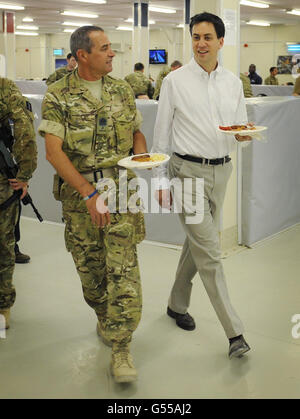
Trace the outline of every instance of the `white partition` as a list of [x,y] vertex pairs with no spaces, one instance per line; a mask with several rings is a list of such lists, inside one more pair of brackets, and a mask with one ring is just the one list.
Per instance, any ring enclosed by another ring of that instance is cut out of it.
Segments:
[[15,80],[15,82],[23,95],[27,94],[44,95],[46,92],[48,87],[45,82],[46,81],[30,80]]
[[294,86],[286,86],[266,85],[251,85],[253,96],[258,96],[259,94],[263,94],[267,96],[291,96],[293,92],[294,88]]
[[300,222],[300,172],[299,168],[300,154],[299,118],[300,112],[300,99],[293,97],[268,97],[246,99],[249,119],[253,121],[258,125],[264,125],[269,127],[267,132],[267,142],[263,143],[255,140],[247,147],[242,149],[242,244],[249,246]]

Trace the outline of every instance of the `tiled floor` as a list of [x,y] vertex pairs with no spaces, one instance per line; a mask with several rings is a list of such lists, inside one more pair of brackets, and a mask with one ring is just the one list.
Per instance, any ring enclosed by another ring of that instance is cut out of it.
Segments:
[[175,322],[165,314],[168,296],[173,280],[180,252],[176,250],[154,246],[146,243],[139,245],[139,255],[143,286],[144,306],[142,320],[134,336],[132,352],[140,377],[135,385],[116,385],[109,374],[110,350],[99,341],[95,331],[96,327],[95,315],[82,298],[81,286],[70,255],[65,251],[62,226],[36,222],[28,219],[22,219],[22,237],[21,250],[31,255],[31,262],[26,265],[15,265],[15,284],[17,291],[17,301],[12,310],[11,328],[7,332],[5,339],[0,339],[0,398],[210,398],[300,398],[300,339],[292,338],[292,316],[300,312],[300,229],[299,225],[254,248],[234,254],[223,261],[232,302],[244,322],[246,330],[245,336],[252,349],[250,353],[241,359],[228,360],[228,343],[199,278],[195,277],[190,312],[194,317],[197,325],[196,331],[187,332],[175,326]]

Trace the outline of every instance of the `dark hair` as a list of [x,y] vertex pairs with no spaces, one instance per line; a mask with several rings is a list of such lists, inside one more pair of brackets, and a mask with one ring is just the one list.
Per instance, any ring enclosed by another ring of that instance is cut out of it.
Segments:
[[172,69],[174,67],[181,67],[182,65],[182,63],[180,61],[176,60],[172,62],[171,65]]
[[75,30],[72,34],[70,40],[70,46],[71,52],[75,59],[78,60],[77,53],[78,49],[82,49],[90,53],[93,45],[91,39],[90,41],[89,34],[92,32],[96,31],[100,31],[104,32],[104,31],[101,27],[95,26],[82,26]]
[[271,67],[269,71],[271,72],[275,71],[273,70],[277,68],[276,66],[272,66],[274,67]]
[[68,53],[67,58],[67,60],[70,60],[71,57],[73,57],[72,53]]
[[137,71],[142,71],[144,69],[144,65],[141,63],[136,63],[134,66],[134,70]]
[[218,40],[219,39],[225,36],[225,26],[221,18],[213,14],[207,12],[203,12],[194,16],[191,18],[189,28],[190,26],[190,33],[192,36],[192,32],[193,26],[199,23],[204,22],[208,22],[213,24],[214,25],[217,36]]

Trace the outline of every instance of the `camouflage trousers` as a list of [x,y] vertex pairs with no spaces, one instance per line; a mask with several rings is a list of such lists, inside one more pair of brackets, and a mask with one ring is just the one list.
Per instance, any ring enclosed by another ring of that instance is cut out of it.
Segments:
[[[18,216],[19,206],[16,200],[10,207],[5,210],[0,210],[0,310],[10,308],[14,304],[16,296],[16,292],[12,282],[15,263],[15,254],[14,250],[15,240],[14,231]],[[8,183],[0,174],[0,203],[2,203],[8,199],[12,194],[12,190]]]
[[111,214],[111,224],[101,229],[92,224],[90,214],[86,211],[70,211],[70,205],[63,205],[63,215],[66,223],[65,234],[66,249],[71,252],[76,268],[81,280],[84,298],[88,305],[94,309],[98,318],[103,335],[113,342],[129,343],[131,339],[132,334],[137,327],[141,318],[142,300],[140,277],[137,256],[134,221],[136,214]]

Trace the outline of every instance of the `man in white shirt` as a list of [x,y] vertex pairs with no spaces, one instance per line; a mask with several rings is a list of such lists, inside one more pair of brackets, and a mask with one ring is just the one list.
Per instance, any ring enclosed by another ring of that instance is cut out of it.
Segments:
[[[236,141],[250,141],[252,137],[236,135],[228,136],[219,131],[217,127],[247,123],[247,117],[242,84],[238,77],[219,65],[217,56],[224,43],[225,29],[223,21],[217,16],[207,13],[200,13],[191,19],[190,27],[194,56],[188,64],[169,74],[163,81],[154,133],[154,140],[152,152],[167,153],[171,149],[173,153],[169,162],[168,173],[170,179],[178,179],[183,183],[185,179],[193,179],[193,199],[197,198],[196,179],[204,179],[204,198],[202,193],[201,197],[204,202],[203,221],[191,224],[186,222],[189,209],[184,205],[179,217],[186,234],[186,238],[177,270],[175,282],[169,299],[167,313],[176,320],[177,325],[186,330],[195,330],[195,322],[187,311],[189,305],[192,287],[192,279],[198,271],[214,308],[229,340],[229,357],[239,357],[251,349],[242,336],[243,326],[230,301],[220,258],[221,254],[220,250],[218,229],[221,209],[223,204],[227,182],[232,171],[232,164],[228,155],[234,149]],[[158,195],[160,206],[169,208],[173,201],[166,178],[167,169],[162,166],[155,171],[160,180]]]

